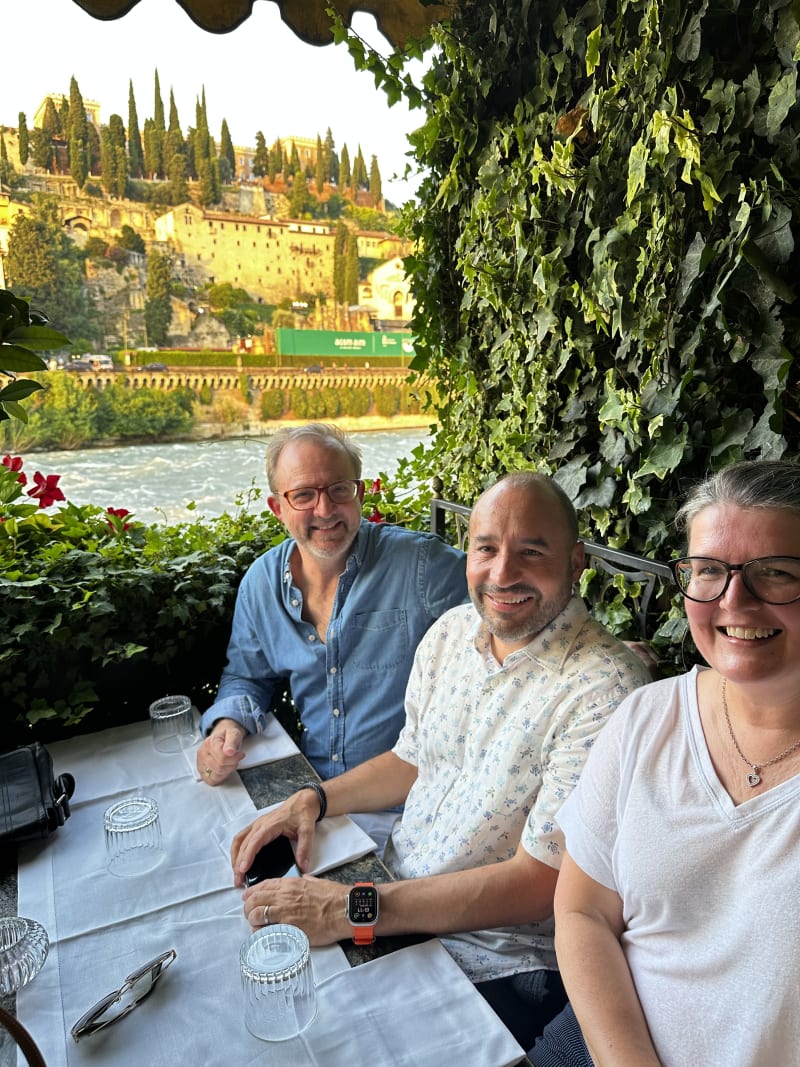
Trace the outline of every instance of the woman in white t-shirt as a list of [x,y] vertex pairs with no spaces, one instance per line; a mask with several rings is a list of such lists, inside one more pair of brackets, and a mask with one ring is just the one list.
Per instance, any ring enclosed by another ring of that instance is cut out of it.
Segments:
[[676,520],[688,532],[688,555],[673,564],[696,646],[709,666],[638,689],[622,703],[596,741],[577,789],[558,814],[568,851],[559,877],[555,901],[557,957],[571,1004],[528,1055],[537,1067],[594,1064],[599,1067],[786,1067],[799,1062],[800,1034],[800,544],[800,467],[783,461],[743,462],[720,471],[693,491]]

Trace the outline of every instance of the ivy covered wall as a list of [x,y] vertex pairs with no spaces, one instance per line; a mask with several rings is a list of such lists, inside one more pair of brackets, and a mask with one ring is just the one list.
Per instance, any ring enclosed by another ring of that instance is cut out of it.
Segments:
[[799,3],[788,0],[588,0],[462,0],[456,20],[433,31],[437,46],[421,95],[427,118],[413,137],[415,157],[428,172],[407,223],[419,249],[411,260],[419,354],[415,365],[438,382],[441,430],[422,467],[440,474],[446,496],[470,504],[485,485],[504,471],[533,466],[555,473],[581,510],[587,535],[662,558],[675,546],[670,523],[685,485],[730,460],[796,454],[800,424],[797,357],[800,344],[800,139],[797,70],[800,53]]

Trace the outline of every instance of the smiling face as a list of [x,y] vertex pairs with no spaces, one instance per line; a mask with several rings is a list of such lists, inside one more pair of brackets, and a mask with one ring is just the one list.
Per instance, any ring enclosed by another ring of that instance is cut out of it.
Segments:
[[282,522],[301,550],[320,560],[337,560],[346,556],[356,536],[361,518],[361,506],[364,490],[362,484],[355,499],[345,504],[333,504],[326,493],[321,493],[315,508],[302,511],[294,510],[281,494],[296,488],[328,486],[336,482],[356,479],[351,457],[338,444],[324,445],[314,440],[301,438],[286,444],[280,454],[275,469],[276,495],[268,497],[268,504],[273,512]]
[[[740,572],[734,572],[724,595],[715,601],[703,604],[684,600],[693,640],[707,663],[725,677],[740,685],[764,686],[770,697],[778,697],[781,686],[794,695],[800,692],[800,602],[784,605],[771,605],[760,602],[746,590]],[[743,508],[731,503],[707,506],[697,514],[691,524],[688,555],[713,557],[735,565],[766,556],[800,556],[800,516],[795,512],[771,508]]]
[[569,528],[562,502],[546,483],[521,485],[501,481],[481,497],[472,509],[467,560],[467,577],[471,599],[492,637],[492,649],[500,663],[510,653],[523,647],[559,614],[570,600],[572,587],[583,568],[583,545],[575,540]]

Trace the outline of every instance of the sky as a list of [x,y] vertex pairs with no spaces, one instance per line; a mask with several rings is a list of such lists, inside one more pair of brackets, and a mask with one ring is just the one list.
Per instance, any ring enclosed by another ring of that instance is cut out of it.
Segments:
[[[369,73],[356,71],[345,45],[311,46],[298,39],[280,18],[278,5],[270,0],[255,0],[250,18],[229,34],[212,34],[195,25],[176,0],[141,0],[120,20],[97,21],[71,0],[17,0],[3,5],[2,30],[5,47],[0,72],[0,125],[17,128],[19,112],[24,112],[30,125],[41,100],[50,93],[68,94],[73,74],[84,99],[99,101],[101,124],[116,112],[127,126],[129,84],[132,80],[140,130],[154,109],[154,73],[157,68],[166,118],[169,119],[169,93],[173,90],[182,132],[195,125],[195,105],[204,87],[210,133],[218,140],[225,118],[234,144],[255,147],[256,132],[262,131],[269,146],[280,136],[324,137],[330,126],[338,153],[346,143],[352,162],[360,144],[368,170],[373,153],[378,159],[384,196],[397,205],[412,197],[417,182],[392,179],[403,174],[408,160],[407,134],[423,123],[422,111],[410,112],[402,101],[390,107]],[[385,56],[391,49],[370,15],[357,14],[352,28]],[[422,74],[420,63],[409,68],[416,79]]]

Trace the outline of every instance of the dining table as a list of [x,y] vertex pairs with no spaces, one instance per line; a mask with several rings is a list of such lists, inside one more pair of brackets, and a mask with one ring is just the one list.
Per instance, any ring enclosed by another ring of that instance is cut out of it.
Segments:
[[[38,975],[14,995],[0,998],[0,1004],[28,1029],[50,1067],[98,1065],[164,1067],[193,1063],[211,1067],[233,1063],[290,1067],[350,1067],[354,1061],[380,1067],[433,1067],[451,1059],[462,1067],[507,1067],[528,1062],[524,1052],[438,940],[427,935],[377,937],[371,946],[350,942],[311,948],[318,1007],[316,1018],[301,1035],[282,1042],[261,1041],[245,1029],[238,952],[251,931],[230,869],[229,846],[235,832],[318,776],[281,725],[272,718],[263,736],[245,740],[246,755],[237,772],[216,788],[199,781],[193,748],[166,754],[154,750],[149,721],[132,723],[50,744],[56,775],[68,771],[77,781],[69,818],[50,839],[5,852],[0,859],[0,916],[20,915],[42,923],[50,939],[49,953]],[[152,797],[158,802],[166,857],[155,869],[135,877],[116,877],[107,871],[102,812],[119,799],[135,795]],[[316,829],[310,872],[349,884],[392,880],[368,834],[347,815],[324,819]],[[69,1027],[104,995],[119,988],[131,972],[171,948],[177,957],[144,1001],[127,1018],[75,1043]],[[0,1067],[22,1067],[26,1062],[9,1034],[0,1026]]]

